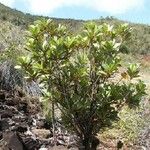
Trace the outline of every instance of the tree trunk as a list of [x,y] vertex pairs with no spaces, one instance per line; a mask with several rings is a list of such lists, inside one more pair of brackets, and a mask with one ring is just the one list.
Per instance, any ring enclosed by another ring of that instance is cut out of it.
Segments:
[[55,139],[56,138],[55,131],[55,106],[53,100],[52,102],[52,128],[53,138]]
[[82,141],[82,148],[81,146],[80,150],[91,150],[91,138],[89,137],[85,137]]
[[98,143],[100,143],[98,138],[94,136],[88,136],[87,138],[87,136],[81,141],[82,143],[82,147],[78,149],[81,150],[96,150],[98,145],[100,144]]

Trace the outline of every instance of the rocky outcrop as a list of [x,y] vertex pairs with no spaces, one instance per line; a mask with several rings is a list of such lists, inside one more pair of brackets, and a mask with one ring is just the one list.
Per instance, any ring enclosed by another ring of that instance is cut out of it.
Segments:
[[26,81],[23,76],[22,72],[17,70],[14,68],[14,64],[10,61],[6,61],[1,64],[0,65],[0,90],[4,90],[11,91],[20,90],[24,91],[24,93],[29,95],[32,96],[37,96],[37,97],[42,95],[42,93],[37,83],[33,81]]
[[24,96],[20,96],[20,93],[14,92],[16,93],[10,93],[1,90],[0,93],[0,150],[47,150],[52,149],[52,147],[56,146],[56,149],[63,149],[72,148],[73,146],[76,142],[74,136],[67,133],[67,132],[62,125],[58,121],[55,125],[55,135],[53,136],[51,123],[47,123],[42,115],[41,110],[41,105],[38,99]]

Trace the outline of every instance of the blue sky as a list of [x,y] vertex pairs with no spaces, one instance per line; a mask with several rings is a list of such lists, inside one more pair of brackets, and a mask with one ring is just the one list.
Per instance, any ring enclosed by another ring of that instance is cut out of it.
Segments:
[[0,2],[12,8],[15,8],[26,13],[29,13],[37,15],[42,15],[52,17],[65,18],[82,19],[86,20],[91,19],[98,19],[102,17],[111,16],[115,16],[113,17],[127,21],[128,21],[140,23],[150,24],[150,0],[0,0]]

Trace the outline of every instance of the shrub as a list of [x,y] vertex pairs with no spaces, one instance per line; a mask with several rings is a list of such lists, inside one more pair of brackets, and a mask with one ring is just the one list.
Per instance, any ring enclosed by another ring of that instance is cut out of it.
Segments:
[[[145,85],[142,81],[132,82],[134,78],[138,77],[139,70],[138,65],[134,64],[130,65],[125,72],[122,72],[118,82],[114,82],[113,76],[117,73],[120,66],[119,49],[122,43],[130,34],[130,30],[127,25],[120,25],[115,27],[105,24],[98,26],[92,22],[85,25],[82,33],[78,34],[77,36],[69,35],[65,27],[61,25],[57,25],[51,20],[42,20],[37,22],[29,27],[29,34],[27,38],[27,42],[26,49],[30,52],[29,56],[20,58],[20,64],[26,72],[28,77],[32,79],[37,80],[47,89],[47,96],[61,111],[63,120],[67,128],[72,130],[78,135],[83,146],[83,149],[88,150],[92,149],[98,142],[95,143],[95,136],[100,129],[111,126],[113,122],[119,120],[118,113],[124,105],[129,105],[131,108],[137,106],[145,94]],[[20,66],[16,66],[16,68],[20,68]]]

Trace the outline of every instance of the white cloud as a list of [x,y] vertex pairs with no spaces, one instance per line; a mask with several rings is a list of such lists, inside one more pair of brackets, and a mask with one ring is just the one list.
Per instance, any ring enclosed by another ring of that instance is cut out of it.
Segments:
[[126,12],[129,10],[143,6],[145,0],[27,0],[29,4],[29,6],[32,12],[38,14],[48,14],[53,12],[57,9],[64,6],[78,6],[87,7],[91,9],[93,9],[100,12],[106,12],[110,14],[121,14]]
[[85,4],[83,3],[87,1],[85,0],[27,0],[27,1],[29,5],[29,9],[30,9],[32,13],[39,14],[48,14],[53,12],[57,9],[64,6],[72,6],[76,5],[81,6],[79,5]]
[[26,3],[27,8],[31,13],[38,14],[47,15],[54,12],[56,10],[65,6],[69,7],[70,6],[79,6],[95,10],[101,12],[105,12],[113,15],[116,14],[121,14],[125,13],[129,10],[136,9],[142,7],[144,4],[145,0],[0,0],[3,4],[10,6],[12,6],[14,2],[21,1],[25,4]]
[[7,6],[12,7],[15,1],[16,0],[0,0],[0,4],[1,3]]
[[91,7],[97,10],[97,11],[101,11],[106,12],[112,14],[121,14],[127,12],[128,10],[135,9],[142,7],[144,4],[144,0],[94,0],[94,1],[93,5],[91,2]]

